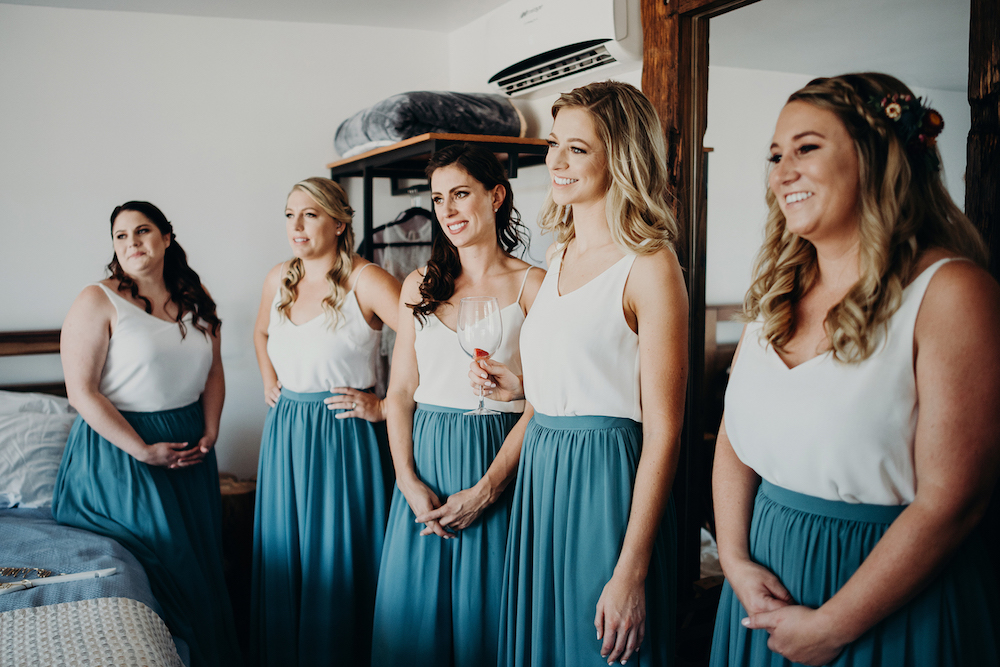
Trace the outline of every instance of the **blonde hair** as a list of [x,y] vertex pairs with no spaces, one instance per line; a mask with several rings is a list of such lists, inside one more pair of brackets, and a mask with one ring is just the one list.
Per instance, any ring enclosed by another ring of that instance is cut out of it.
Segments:
[[[912,278],[921,251],[937,246],[986,265],[987,250],[975,227],[950,199],[940,176],[940,154],[932,143],[904,144],[878,102],[891,95],[914,95],[903,83],[893,77],[877,72],[816,79],[789,97],[788,102],[801,101],[836,114],[853,140],[859,163],[858,209],[860,257],[860,278],[841,301],[829,310],[824,325],[834,357],[841,362],[856,363],[868,358],[876,349],[891,317],[899,307],[903,289]],[[765,198],[769,208],[763,244],[755,261],[753,282],[743,305],[746,320],[763,319],[762,333],[769,343],[781,351],[795,332],[794,305],[813,286],[817,278],[816,252],[811,243],[787,230],[776,196],[769,187]]]
[[[321,303],[329,325],[334,326],[340,321],[340,313],[348,290],[347,283],[353,268],[354,250],[354,236],[352,224],[353,209],[349,206],[346,194],[339,184],[329,179],[318,177],[312,177],[295,184],[289,194],[297,189],[311,196],[320,208],[337,222],[345,225],[344,231],[338,236],[335,261],[326,276],[330,289]],[[297,297],[297,286],[304,275],[302,259],[294,258],[289,263],[280,284],[280,296],[277,309],[281,317],[288,319],[290,310]]]
[[[605,81],[590,84],[561,95],[552,107],[553,120],[563,108],[581,108],[589,112],[606,155],[609,186],[606,203],[606,215],[613,240],[624,251],[631,254],[650,254],[666,247],[672,249],[678,233],[676,221],[667,203],[670,196],[666,164],[665,141],[661,121],[649,100],[635,87],[621,82]],[[539,224],[543,232],[552,231],[558,243],[566,243],[575,236],[572,207],[556,205],[550,191],[540,213]]]

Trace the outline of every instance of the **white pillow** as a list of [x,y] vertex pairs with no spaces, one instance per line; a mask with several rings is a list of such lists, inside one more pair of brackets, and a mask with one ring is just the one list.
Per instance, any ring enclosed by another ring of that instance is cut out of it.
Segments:
[[36,412],[17,412],[13,414],[0,414],[0,508],[13,507],[47,507],[51,504],[55,481],[70,430],[76,417],[75,413],[48,414]]
[[30,412],[50,414],[64,414],[71,413],[75,415],[75,411],[69,404],[67,398],[41,393],[0,391],[0,414],[10,414],[22,412]]

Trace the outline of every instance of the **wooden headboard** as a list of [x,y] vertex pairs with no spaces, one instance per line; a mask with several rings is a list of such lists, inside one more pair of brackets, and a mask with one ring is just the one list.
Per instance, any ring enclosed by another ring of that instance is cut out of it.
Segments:
[[[0,332],[0,357],[5,357],[47,354],[59,354],[59,348],[60,330],[53,330]],[[64,382],[50,382],[48,383],[11,384],[0,384],[0,389],[12,391],[31,391],[66,396],[66,390]]]

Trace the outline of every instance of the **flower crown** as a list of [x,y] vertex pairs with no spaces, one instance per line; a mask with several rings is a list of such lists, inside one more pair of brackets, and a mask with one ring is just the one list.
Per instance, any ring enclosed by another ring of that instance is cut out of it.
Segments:
[[884,97],[880,100],[871,97],[869,103],[892,122],[891,126],[905,147],[913,154],[922,156],[930,172],[940,170],[939,156],[934,149],[938,136],[944,128],[944,120],[939,112],[923,104],[922,100],[911,95],[892,94]]

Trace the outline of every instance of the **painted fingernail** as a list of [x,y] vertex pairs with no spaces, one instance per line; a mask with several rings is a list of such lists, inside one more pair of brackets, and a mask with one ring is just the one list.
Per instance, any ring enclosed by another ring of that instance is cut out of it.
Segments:
[[749,617],[746,617],[741,620],[741,624],[745,627],[747,627],[750,625],[750,621]]

